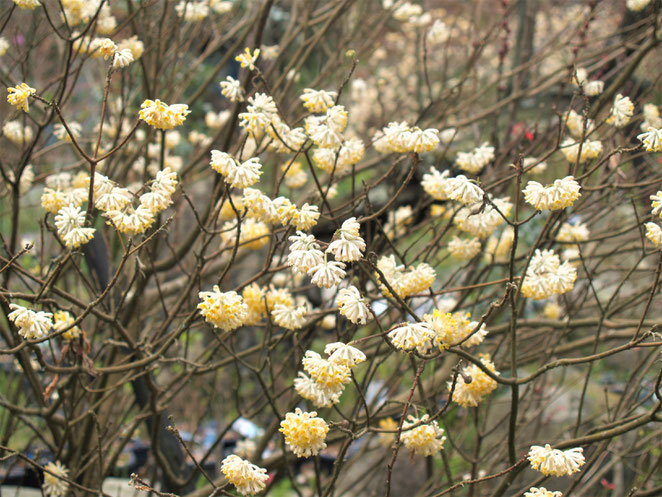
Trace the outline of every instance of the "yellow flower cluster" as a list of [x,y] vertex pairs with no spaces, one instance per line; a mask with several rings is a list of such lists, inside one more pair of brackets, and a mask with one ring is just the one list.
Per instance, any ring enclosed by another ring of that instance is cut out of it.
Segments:
[[425,314],[423,318],[431,327],[434,331],[436,335],[433,340],[434,344],[442,350],[446,349],[461,342],[463,346],[471,347],[480,344],[484,339],[488,332],[485,328],[484,324],[464,342],[463,340],[470,335],[478,325],[478,322],[470,320],[472,314],[460,312],[450,313],[445,313],[436,308],[431,314]]
[[[474,407],[487,395],[497,388],[497,382],[489,376],[477,366],[473,363],[463,369],[463,375],[458,375],[452,395],[452,400],[463,407]],[[495,366],[491,361],[489,355],[483,354],[480,360],[484,367],[494,373],[499,374],[496,370]],[[470,383],[465,382],[464,376],[472,378]],[[448,382],[448,389],[451,390],[452,382]]]
[[321,388],[328,390],[334,390],[340,388],[351,381],[350,374],[350,368],[344,364],[334,362],[324,359],[316,352],[308,350],[302,360],[303,368],[317,384]]
[[252,53],[248,47],[245,47],[244,51],[235,57],[235,61],[240,62],[242,68],[247,67],[252,71],[255,70],[255,64],[260,54],[260,49],[254,49]]
[[409,415],[404,423],[400,438],[405,446],[415,454],[423,456],[431,456],[441,451],[445,440],[444,431],[438,424],[436,420],[429,421],[429,415],[426,414],[419,418]]
[[199,298],[203,300],[197,306],[205,320],[212,325],[225,331],[231,331],[243,325],[248,315],[248,307],[244,302],[242,297],[233,291],[227,292],[221,292],[218,286],[214,284],[212,292],[199,292]]
[[285,419],[281,422],[279,431],[283,433],[285,437],[285,443],[297,457],[309,457],[318,454],[320,450],[326,448],[325,439],[329,429],[328,425],[323,419],[318,417],[316,411],[308,412],[303,412],[297,407],[294,412],[287,413]]
[[[64,329],[69,328],[75,321],[73,317],[69,312],[60,310],[54,313],[54,325],[53,327],[55,331],[60,331]],[[81,329],[77,326],[73,326],[61,335],[66,340],[70,340],[78,338],[81,334]]]
[[313,351],[307,351],[302,362],[305,370],[310,376],[300,372],[299,377],[294,380],[294,388],[300,396],[310,401],[317,407],[329,407],[338,402],[346,384],[350,382],[350,369],[365,360],[366,356],[358,349],[341,342],[329,343],[325,348],[325,353],[329,356],[326,360]]
[[177,104],[169,105],[157,99],[154,101],[147,99],[142,103],[139,117],[148,124],[158,129],[168,130],[180,125],[186,120],[186,116],[190,113],[186,104]]
[[9,87],[8,92],[7,101],[12,105],[25,112],[29,112],[29,97],[36,93],[36,89],[31,87],[25,83],[21,83],[15,87]]

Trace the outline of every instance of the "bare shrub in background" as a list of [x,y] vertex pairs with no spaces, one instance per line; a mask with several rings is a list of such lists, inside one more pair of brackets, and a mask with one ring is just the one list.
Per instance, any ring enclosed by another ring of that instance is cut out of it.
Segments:
[[[0,446],[5,483],[18,471],[40,476],[48,496],[100,494],[107,476],[130,476],[136,491],[197,497],[235,494],[480,496],[657,495],[662,492],[660,322],[662,179],[660,168],[659,1],[496,2],[290,1],[2,0],[0,76],[8,92],[2,115],[0,291],[3,375],[0,384]],[[128,448],[141,446],[146,457],[140,464],[126,464]]]

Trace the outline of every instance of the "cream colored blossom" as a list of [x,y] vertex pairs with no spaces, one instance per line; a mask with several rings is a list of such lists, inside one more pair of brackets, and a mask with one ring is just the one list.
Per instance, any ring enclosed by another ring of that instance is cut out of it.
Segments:
[[309,457],[318,454],[320,450],[326,448],[325,439],[329,428],[327,424],[323,419],[318,417],[316,411],[308,412],[303,412],[297,407],[294,413],[291,412],[286,414],[285,419],[281,422],[279,431],[283,433],[285,437],[285,442],[288,447],[298,457]]
[[26,340],[43,338],[53,326],[52,319],[52,313],[41,311],[33,311],[13,303],[8,305],[12,311],[8,315],[9,320],[13,322],[18,328],[18,333]]
[[69,483],[61,478],[67,478],[69,473],[68,469],[63,464],[58,461],[50,462],[45,465],[44,480],[42,487],[44,494],[49,497],[64,497],[67,493],[69,489]]
[[[463,407],[474,407],[487,395],[497,388],[498,383],[477,366],[472,364],[463,369],[463,375],[458,375],[455,384],[453,391],[452,400]],[[481,364],[490,371],[498,375],[494,365],[490,359],[489,355],[481,355]],[[452,382],[448,382],[448,390],[450,391],[452,387]],[[465,377],[472,379],[468,384],[465,380]]]
[[426,414],[419,418],[409,415],[403,423],[402,430],[400,438],[407,449],[420,456],[432,456],[441,451],[445,440],[444,431],[438,424],[436,420],[429,421],[429,415]]
[[235,57],[235,61],[240,62],[242,68],[247,67],[252,71],[255,70],[255,64],[260,54],[260,49],[254,49],[252,53],[247,46],[242,53]]
[[337,303],[340,314],[344,316],[354,324],[366,324],[371,316],[368,305],[365,300],[361,295],[358,289],[354,286],[350,285],[348,288],[344,288],[339,291],[337,299]]
[[434,332],[428,323],[424,322],[414,323],[409,322],[400,324],[388,333],[388,337],[396,348],[407,351],[422,346],[426,343],[434,339]]
[[537,182],[533,181],[529,181],[523,191],[526,202],[538,210],[557,210],[572,206],[575,200],[581,196],[579,183],[571,175],[564,178],[555,180],[553,184],[549,186],[544,186]]
[[528,456],[532,468],[547,476],[569,476],[579,471],[581,466],[584,465],[585,461],[582,448],[575,448],[564,451],[553,449],[548,443],[544,447],[540,446],[531,446]]
[[253,495],[263,491],[269,478],[266,469],[257,466],[233,454],[228,456],[222,461],[221,470],[229,482],[236,487],[237,491],[243,495]]
[[248,309],[242,298],[235,291],[225,292],[221,292],[216,284],[210,292],[199,292],[199,297],[202,301],[197,306],[205,320],[217,328],[220,328],[225,331],[231,331],[243,325],[248,315]]
[[21,83],[14,87],[9,87],[8,92],[7,101],[12,105],[25,112],[29,112],[29,96],[36,94],[36,89],[32,88],[25,83]]

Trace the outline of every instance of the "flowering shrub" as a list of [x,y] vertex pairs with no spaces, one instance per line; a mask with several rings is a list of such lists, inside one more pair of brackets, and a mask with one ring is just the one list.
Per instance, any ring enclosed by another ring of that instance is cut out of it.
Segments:
[[658,0],[468,2],[377,0],[205,0],[173,2],[3,0],[0,13],[0,66],[4,88],[0,168],[0,353],[6,373],[0,383],[2,465],[20,462],[43,474],[43,492],[51,497],[100,493],[104,479],[118,473],[127,446],[139,442],[149,447],[147,460],[130,479],[138,491],[193,497],[239,494],[400,495],[469,495],[597,495],[604,480],[620,495],[652,495],[662,487],[656,442],[662,420],[661,318],[662,208],[660,85],[658,76],[661,12]]

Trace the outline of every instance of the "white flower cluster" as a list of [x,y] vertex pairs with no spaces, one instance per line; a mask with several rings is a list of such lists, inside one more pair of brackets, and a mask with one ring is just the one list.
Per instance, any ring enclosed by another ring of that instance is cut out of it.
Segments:
[[525,197],[525,201],[538,210],[557,210],[572,206],[575,200],[581,196],[579,183],[571,175],[561,179],[556,179],[553,184],[549,186],[545,186],[535,181],[529,181],[523,191]]
[[414,126],[413,127],[404,122],[391,122],[373,137],[373,144],[376,150],[380,152],[387,153],[393,152],[398,153],[412,152],[419,153],[429,152],[435,149],[440,143],[439,130],[432,128],[424,129]]
[[536,249],[527,269],[521,288],[522,294],[528,297],[538,300],[565,293],[571,290],[577,277],[577,271],[568,261],[561,263],[557,254],[552,250],[542,250]]

